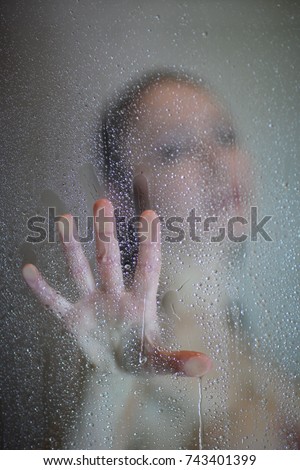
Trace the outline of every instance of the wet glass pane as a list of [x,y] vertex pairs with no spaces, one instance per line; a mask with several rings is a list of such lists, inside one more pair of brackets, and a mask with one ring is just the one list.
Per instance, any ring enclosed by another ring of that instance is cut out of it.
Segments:
[[[1,1],[1,359],[1,445],[6,449],[297,449],[300,437],[299,408],[299,249],[297,231],[299,224],[299,7],[296,1],[165,1],[15,1]],[[93,206],[96,201],[96,217],[93,221]]]

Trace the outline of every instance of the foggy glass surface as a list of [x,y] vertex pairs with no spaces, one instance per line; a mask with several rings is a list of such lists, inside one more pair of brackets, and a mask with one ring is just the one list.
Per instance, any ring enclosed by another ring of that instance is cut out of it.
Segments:
[[[51,1],[1,1],[1,398],[1,436],[3,449],[117,448],[199,448],[199,379],[166,375],[135,376],[123,370],[112,377],[95,372],[61,322],[34,298],[20,275],[24,263],[35,263],[50,284],[69,300],[76,301],[78,295],[59,243],[28,243],[28,218],[37,215],[48,218],[48,207],[54,207],[57,214],[69,213],[79,216],[79,229],[85,234],[84,217],[91,215],[93,202],[100,197],[112,197],[122,205],[122,194],[115,189],[105,190],[100,130],[104,109],[111,106],[134,81],[145,74],[164,68],[202,78],[218,104],[232,120],[239,147],[246,156],[248,167],[238,169],[246,213],[252,205],[258,208],[258,220],[267,215],[273,216],[265,226],[272,239],[226,245],[223,255],[204,238],[198,250],[187,242],[163,244],[158,301],[163,343],[168,347],[203,351],[213,358],[214,369],[201,379],[203,448],[227,449],[298,448],[300,434],[299,411],[299,244],[297,231],[299,224],[299,5],[293,1],[186,1]],[[179,152],[178,143],[186,150],[185,136],[174,131],[169,142],[157,142],[165,158],[152,166],[151,206],[159,213],[184,215],[190,207],[184,188],[178,196],[159,187],[179,173],[168,162],[168,155]],[[217,185],[191,200],[201,216],[210,215],[212,195],[219,191]],[[94,243],[88,241],[83,248],[93,270],[97,272]],[[148,158],[148,149],[136,146],[139,159]],[[214,169],[204,160],[203,168],[208,180]],[[197,187],[197,174],[190,170],[191,186]],[[220,176],[219,187],[225,186],[227,171]],[[133,149],[138,140],[135,134],[128,146]],[[158,124],[150,118],[148,132]],[[155,145],[152,141],[151,158],[155,158]]]

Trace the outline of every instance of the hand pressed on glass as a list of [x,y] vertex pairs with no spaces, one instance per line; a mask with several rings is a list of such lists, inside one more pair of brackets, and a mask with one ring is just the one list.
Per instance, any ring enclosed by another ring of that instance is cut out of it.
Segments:
[[42,304],[49,307],[63,322],[67,331],[73,334],[86,357],[92,364],[106,371],[121,368],[133,373],[173,373],[194,377],[201,377],[211,369],[211,359],[203,353],[190,351],[169,351],[161,349],[157,312],[156,298],[160,272],[160,228],[157,223],[157,237],[151,237],[151,223],[157,216],[153,211],[147,210],[141,215],[147,223],[149,231],[140,243],[138,260],[134,279],[131,289],[125,289],[123,279],[118,242],[114,236],[114,224],[110,222],[101,227],[98,216],[100,210],[104,210],[105,217],[114,218],[113,206],[108,200],[97,200],[94,206],[94,217],[97,261],[102,287],[97,288],[88,262],[83,252],[81,245],[74,237],[74,222],[71,214],[63,217],[69,221],[68,237],[64,236],[63,222],[59,222],[59,231],[70,270],[82,297],[77,303],[72,304],[49,286],[35,266],[28,264],[23,267],[24,279]]

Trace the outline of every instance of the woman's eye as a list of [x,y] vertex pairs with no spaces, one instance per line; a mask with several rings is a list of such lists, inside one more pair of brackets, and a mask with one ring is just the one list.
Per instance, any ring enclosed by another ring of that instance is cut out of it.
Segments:
[[177,163],[181,153],[182,153],[182,148],[180,145],[176,144],[165,144],[158,147],[157,146],[157,150],[160,156],[162,163],[168,164]]
[[236,142],[236,135],[234,129],[230,126],[228,127],[221,127],[217,129],[216,136],[216,140],[219,145],[229,147],[234,146]]

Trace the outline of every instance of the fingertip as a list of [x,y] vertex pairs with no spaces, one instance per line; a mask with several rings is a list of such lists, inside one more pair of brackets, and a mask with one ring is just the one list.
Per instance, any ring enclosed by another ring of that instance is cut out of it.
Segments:
[[38,271],[36,267],[34,265],[30,264],[27,264],[23,266],[22,270],[22,274],[24,279],[27,283],[27,284],[31,286],[35,283],[38,278]]
[[113,211],[113,206],[111,202],[107,199],[104,198],[96,200],[93,206],[93,211],[95,215],[99,210],[103,209],[106,211],[104,212],[109,211],[109,212]]
[[195,353],[195,355],[194,356],[189,358],[185,363],[183,369],[184,374],[189,377],[201,377],[207,374],[212,368],[213,363],[211,358],[208,356],[202,353]]
[[155,211],[148,209],[141,213],[140,217],[145,219],[149,222],[151,222],[157,218],[158,218],[158,216]]
[[71,220],[73,220],[73,218],[72,214],[68,213],[66,213],[59,216],[60,221],[61,220],[66,219],[70,221]]

